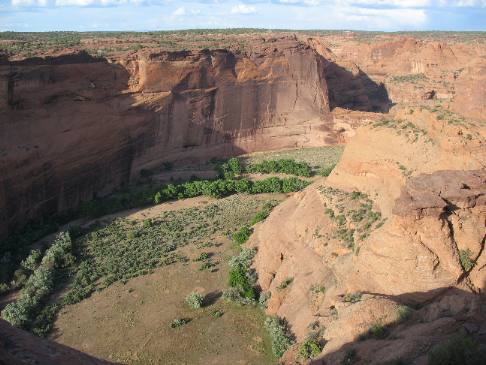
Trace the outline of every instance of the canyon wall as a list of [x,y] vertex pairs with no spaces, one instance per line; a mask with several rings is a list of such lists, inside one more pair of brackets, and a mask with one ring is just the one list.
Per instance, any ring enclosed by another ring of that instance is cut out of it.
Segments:
[[[254,264],[261,290],[271,293],[266,312],[286,318],[299,342],[317,331],[319,340],[325,344],[321,359],[330,364],[340,363],[349,349],[357,352],[357,364],[380,364],[399,359],[414,364],[426,364],[427,355],[421,346],[440,344],[453,334],[464,330],[463,324],[471,322],[483,331],[486,326],[486,317],[480,306],[484,304],[486,285],[485,225],[486,219],[486,128],[484,123],[459,125],[438,119],[434,113],[416,108],[411,114],[408,107],[395,109],[387,118],[359,127],[346,146],[342,159],[329,177],[315,183],[278,206],[263,223],[255,229],[249,245],[258,249]],[[400,313],[406,306],[420,308],[413,315],[414,320],[403,325]],[[383,339],[379,341],[367,332],[375,328],[383,329]],[[294,364],[296,348],[292,348],[285,357],[284,363]],[[280,284],[289,278],[293,281],[285,288]]]
[[165,52],[141,51],[112,59],[94,58],[85,53],[8,62],[4,59],[0,65],[0,217],[0,237],[44,215],[65,211],[75,207],[81,202],[107,193],[138,179],[141,169],[157,169],[164,162],[194,162],[216,157],[224,157],[258,150],[321,145],[336,142],[331,119],[322,57],[308,46],[290,39],[282,39],[269,45],[261,44],[248,56],[223,50],[192,52]]

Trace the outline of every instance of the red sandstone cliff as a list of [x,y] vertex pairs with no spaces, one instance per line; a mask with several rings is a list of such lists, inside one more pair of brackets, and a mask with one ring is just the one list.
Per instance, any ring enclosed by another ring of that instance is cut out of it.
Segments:
[[141,52],[110,60],[94,58],[84,53],[41,59],[37,58],[11,62],[4,61],[0,66],[0,235],[33,219],[75,207],[80,203],[138,179],[141,168],[156,168],[166,161],[201,160],[259,150],[303,146],[321,145],[335,141],[332,131],[326,83],[322,67],[323,59],[311,48],[293,40],[283,39],[278,42],[257,47],[251,55],[246,56],[226,51],[174,52]]

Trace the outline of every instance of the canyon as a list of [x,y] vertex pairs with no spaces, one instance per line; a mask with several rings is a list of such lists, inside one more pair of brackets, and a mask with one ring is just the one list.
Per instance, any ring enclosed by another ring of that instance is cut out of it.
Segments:
[[[439,33],[434,37],[418,34],[378,34],[368,37],[355,33],[274,32],[224,36],[220,39],[245,39],[245,46],[204,49],[195,43],[180,51],[149,45],[138,50],[121,50],[102,56],[88,52],[80,45],[63,49],[38,51],[35,57],[5,53],[0,59],[0,236],[5,238],[47,217],[69,215],[86,202],[143,182],[146,175],[171,174],[166,164],[195,166],[208,161],[262,151],[344,145],[344,153],[329,177],[316,178],[308,187],[282,201],[263,222],[256,224],[247,246],[258,249],[252,265],[262,292],[269,295],[265,312],[285,319],[300,344],[313,332],[324,345],[321,354],[312,360],[299,359],[297,345],[289,348],[280,361],[285,364],[390,364],[394,363],[427,364],[428,352],[461,332],[472,337],[483,351],[486,344],[486,257],[484,253],[486,225],[486,40],[483,35],[471,38]],[[59,348],[65,363],[97,363],[98,359],[88,359],[68,348]],[[25,350],[38,345],[16,333]],[[377,327],[387,336],[373,336]],[[39,343],[39,353],[45,353],[45,343]],[[116,41],[99,38],[100,45]],[[0,331],[10,331],[2,321]]]

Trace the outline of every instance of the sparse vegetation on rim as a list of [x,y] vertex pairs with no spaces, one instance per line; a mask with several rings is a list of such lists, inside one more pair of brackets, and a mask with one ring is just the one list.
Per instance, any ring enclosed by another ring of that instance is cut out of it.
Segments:
[[341,190],[328,187],[320,187],[319,190],[326,200],[324,212],[335,224],[336,226],[332,237],[324,237],[324,239],[335,238],[340,240],[345,247],[352,249],[357,253],[358,248],[357,243],[366,239],[374,229],[380,228],[384,221],[380,213],[373,209],[373,202],[366,194],[357,191],[351,192],[346,192]]
[[424,138],[428,142],[432,143],[432,139],[430,139],[426,130],[409,121],[398,119],[384,118],[371,123],[372,128],[387,128],[394,129],[397,135],[402,135],[409,139],[412,142],[417,142],[419,138]]

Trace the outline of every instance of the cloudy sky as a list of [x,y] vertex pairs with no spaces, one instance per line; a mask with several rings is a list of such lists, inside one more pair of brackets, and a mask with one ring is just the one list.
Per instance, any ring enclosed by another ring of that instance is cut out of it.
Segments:
[[486,30],[486,0],[292,0],[137,0],[0,0],[0,30],[29,31],[73,30],[81,31],[100,30],[162,30],[192,28],[219,28],[242,27],[301,29],[345,29],[394,31],[399,30]]

